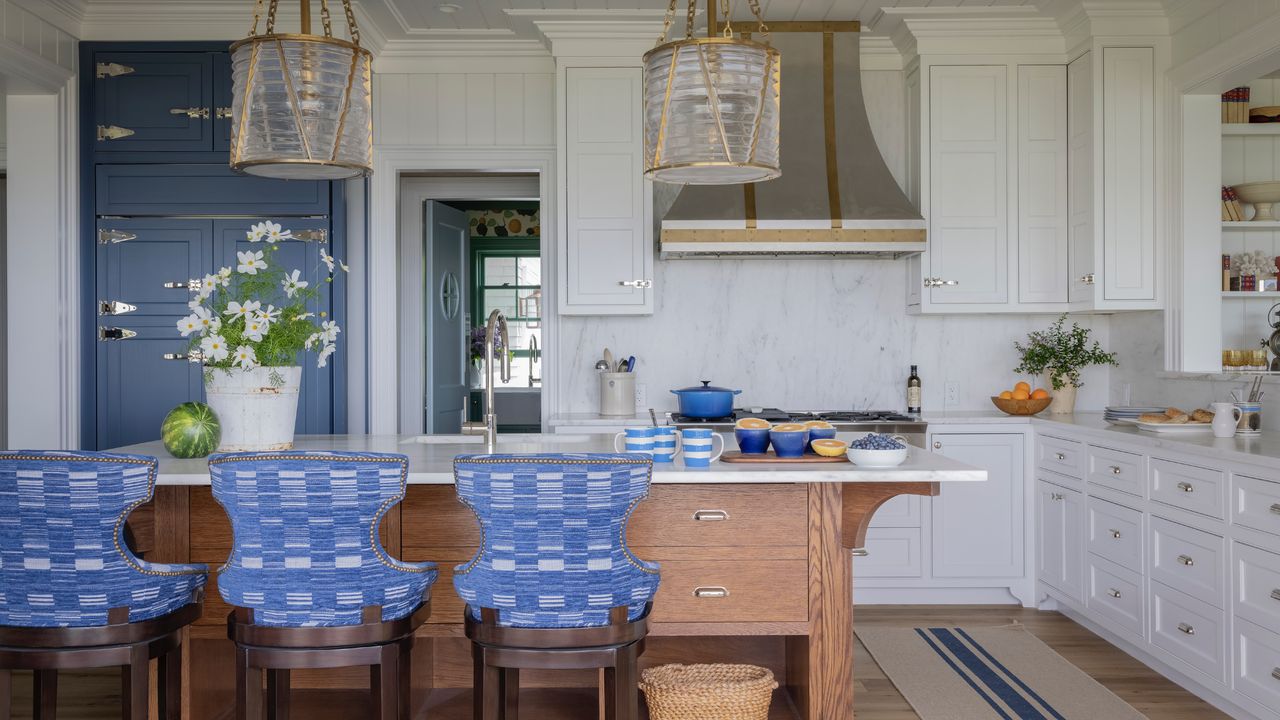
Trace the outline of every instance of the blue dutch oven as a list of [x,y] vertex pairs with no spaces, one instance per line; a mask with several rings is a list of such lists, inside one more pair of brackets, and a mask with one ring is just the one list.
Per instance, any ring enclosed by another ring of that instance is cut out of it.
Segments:
[[732,415],[735,396],[743,391],[710,386],[710,381],[702,381],[702,387],[691,387],[670,391],[678,397],[679,411],[681,415],[697,418],[720,418]]

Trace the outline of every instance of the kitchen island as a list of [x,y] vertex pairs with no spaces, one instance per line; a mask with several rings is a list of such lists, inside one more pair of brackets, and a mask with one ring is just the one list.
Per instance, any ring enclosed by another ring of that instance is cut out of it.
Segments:
[[[638,556],[661,564],[662,582],[656,597],[643,667],[672,662],[746,662],[771,668],[781,683],[771,717],[816,720],[850,720],[853,716],[853,584],[851,554],[862,550],[871,515],[887,500],[902,494],[937,495],[943,482],[983,482],[986,472],[913,447],[905,464],[891,469],[867,469],[848,464],[714,464],[709,468],[687,468],[680,462],[655,465],[651,495],[637,507],[628,529],[628,544]],[[392,554],[410,561],[433,560],[441,566],[429,622],[420,630],[413,669],[415,717],[426,709],[432,718],[470,718],[471,649],[462,632],[462,603],[452,589],[452,568],[473,557],[481,537],[473,514],[455,499],[451,461],[457,455],[483,451],[479,438],[451,436],[299,436],[295,449],[404,453],[409,457],[409,484],[405,500],[384,518],[381,540]],[[134,544],[151,560],[206,563],[215,568],[226,559],[232,544],[230,525],[210,493],[206,462],[170,458],[158,441],[118,449],[161,458],[156,498],[129,519]],[[234,684],[233,648],[225,634],[227,607],[221,600],[212,578],[203,615],[184,645],[186,684],[184,718],[229,718]],[[300,690],[294,711],[309,717],[354,717],[364,704],[368,670],[295,672],[294,687]],[[529,673],[521,686],[528,688],[527,715],[542,720],[596,717],[590,689],[598,680],[592,673]],[[499,453],[612,452],[612,442],[597,436],[502,435]]]

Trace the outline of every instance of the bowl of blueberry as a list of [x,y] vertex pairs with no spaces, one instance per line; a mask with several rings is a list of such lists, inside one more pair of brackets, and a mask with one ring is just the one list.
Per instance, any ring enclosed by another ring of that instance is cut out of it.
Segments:
[[909,451],[904,437],[875,433],[870,433],[850,444],[847,453],[849,460],[858,466],[872,468],[886,468],[899,466],[907,459]]

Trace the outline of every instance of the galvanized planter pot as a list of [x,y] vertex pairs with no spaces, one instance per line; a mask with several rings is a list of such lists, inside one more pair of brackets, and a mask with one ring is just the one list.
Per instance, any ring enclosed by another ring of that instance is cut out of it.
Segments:
[[207,402],[219,419],[222,431],[218,452],[289,450],[293,445],[302,368],[296,367],[259,367],[248,370],[237,368],[229,369],[207,368],[204,373]]

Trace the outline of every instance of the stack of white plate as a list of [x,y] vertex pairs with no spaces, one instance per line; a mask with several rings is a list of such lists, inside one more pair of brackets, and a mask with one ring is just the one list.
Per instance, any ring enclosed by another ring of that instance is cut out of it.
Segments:
[[1123,424],[1131,424],[1137,421],[1138,417],[1144,414],[1162,414],[1166,411],[1165,407],[1110,406],[1109,406],[1105,408],[1104,419],[1109,423],[1118,425]]

